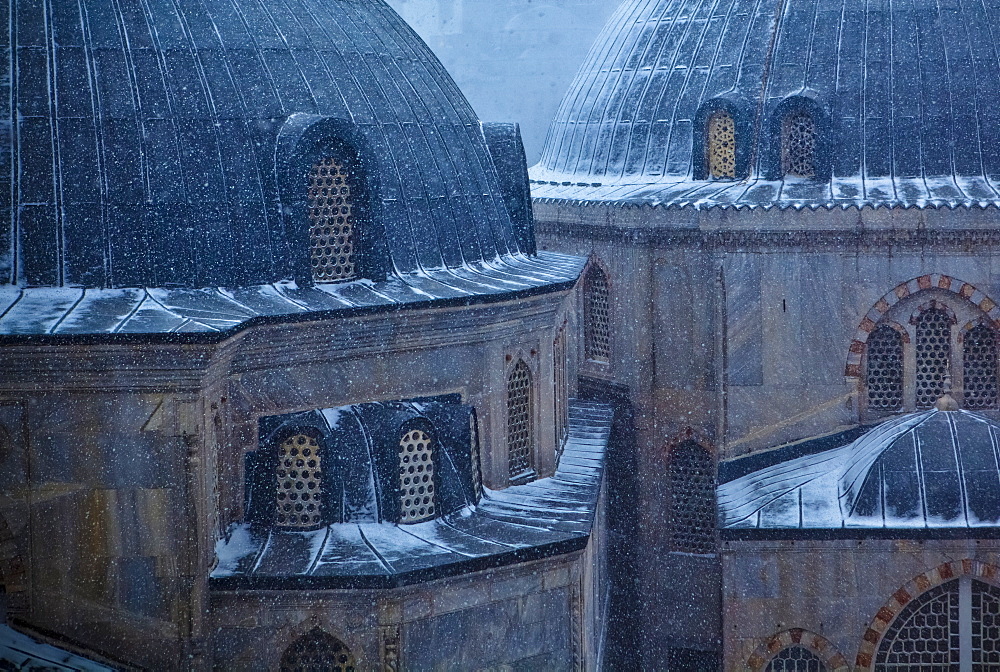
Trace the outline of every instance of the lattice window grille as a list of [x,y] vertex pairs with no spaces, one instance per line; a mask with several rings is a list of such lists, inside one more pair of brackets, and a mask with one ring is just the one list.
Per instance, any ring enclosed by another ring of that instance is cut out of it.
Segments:
[[553,343],[553,365],[555,370],[554,383],[554,397],[556,425],[556,439],[557,451],[561,454],[565,439],[568,433],[568,368],[566,324],[562,324],[558,330]]
[[474,490],[477,498],[481,497],[482,493],[482,477],[480,447],[476,415],[473,413],[469,413],[470,433],[470,452],[472,475]]
[[773,658],[765,669],[765,672],[827,672],[827,668],[821,659],[811,651],[801,646],[792,646],[781,651]]
[[585,352],[587,359],[597,361],[608,362],[611,356],[610,293],[607,278],[603,271],[597,266],[593,266],[587,275],[584,295],[585,301],[584,330]]
[[283,654],[280,664],[280,672],[354,672],[356,667],[355,658],[346,645],[336,638],[316,628],[292,643]]
[[716,111],[709,119],[707,129],[707,145],[709,174],[712,179],[734,179],[736,175],[736,153],[735,124],[732,115],[726,111]]
[[533,432],[531,374],[527,364],[520,359],[511,372],[507,384],[507,438],[509,473],[510,477],[514,478],[532,469],[531,459]]
[[972,579],[971,592],[971,624],[972,668],[974,672],[983,672],[1000,670],[1000,589]]
[[959,629],[959,599],[957,580],[928,591],[905,607],[900,613],[887,631],[879,648],[875,669],[880,672],[926,672],[946,670],[959,663],[960,634]]
[[951,341],[951,320],[944,310],[935,308],[924,311],[917,320],[915,349],[916,355],[916,408],[931,408],[945,391],[945,379],[949,372]]
[[322,484],[321,455],[318,443],[314,437],[303,434],[298,434],[288,438],[280,444],[276,474],[276,523],[280,526],[292,528],[309,528],[320,524],[322,519]]
[[674,448],[669,456],[668,483],[670,490],[670,511],[672,548],[676,551],[703,554],[715,553],[715,537],[716,519],[714,463],[710,453],[695,441],[689,440],[681,443]]
[[400,523],[407,524],[416,523],[433,518],[436,510],[434,480],[433,442],[431,436],[419,429],[411,429],[404,434],[399,443],[400,511]]
[[332,157],[326,157],[317,162],[312,168],[308,177],[308,206],[312,277],[315,282],[347,280],[356,277],[354,246],[355,242],[353,203],[349,174],[344,162]]
[[814,120],[811,114],[804,111],[790,113],[784,118],[782,130],[782,171],[786,175],[809,178],[815,176],[816,129]]
[[996,408],[998,404],[998,368],[996,331],[984,325],[978,325],[967,333],[964,340],[963,365],[963,396],[965,407],[971,409],[983,409]]
[[901,334],[891,327],[883,325],[872,331],[867,341],[865,350],[867,359],[866,376],[868,407],[873,410],[892,411],[900,409],[903,401],[903,339]]

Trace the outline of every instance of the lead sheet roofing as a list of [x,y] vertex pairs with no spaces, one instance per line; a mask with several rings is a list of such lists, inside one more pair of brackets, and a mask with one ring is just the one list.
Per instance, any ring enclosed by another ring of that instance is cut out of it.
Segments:
[[[888,3],[847,0],[626,0],[608,23],[566,95],[549,132],[541,162],[532,169],[533,196],[543,201],[607,202],[701,208],[720,207],[988,207],[1000,202],[1000,33],[1000,8],[991,0],[951,3],[909,0]],[[764,179],[774,155],[771,119],[780,103],[794,95],[814,101],[830,120],[822,142],[828,147],[832,180]],[[700,106],[714,99],[726,99],[747,114],[749,133],[737,134],[737,143],[750,143],[750,176],[738,181],[694,180],[696,119]]]

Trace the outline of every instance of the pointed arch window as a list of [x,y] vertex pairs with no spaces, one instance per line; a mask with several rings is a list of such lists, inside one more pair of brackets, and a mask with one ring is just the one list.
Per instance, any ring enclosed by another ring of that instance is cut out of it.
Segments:
[[436,501],[434,477],[434,442],[432,437],[421,429],[413,428],[403,434],[399,444],[399,483],[400,523],[407,524],[421,522],[436,517]]
[[866,382],[868,407],[873,410],[882,411],[895,411],[901,408],[903,401],[903,335],[889,325],[881,325],[871,332],[866,345]]
[[915,345],[916,361],[916,408],[931,408],[945,391],[945,380],[948,375],[951,357],[951,328],[952,320],[945,310],[938,308],[932,308],[922,312],[916,320]]
[[827,667],[819,657],[811,651],[801,646],[791,646],[780,651],[769,663],[764,672],[827,672]]
[[349,162],[342,158],[328,156],[322,158],[313,165],[308,176],[307,200],[312,277],[315,282],[326,282],[350,280],[357,277],[355,253],[356,241],[354,197]]
[[967,576],[963,576],[931,589],[919,596],[902,609],[886,631],[879,645],[874,668],[876,672],[893,672],[959,669],[987,670],[996,669],[1000,662],[1000,589]]
[[706,127],[706,163],[710,179],[736,179],[736,132],[735,121],[731,113],[725,110],[718,110],[710,116]]
[[281,657],[280,672],[353,672],[356,668],[355,658],[347,646],[337,638],[318,628],[315,628],[290,644]]
[[966,409],[981,409],[996,408],[998,401],[998,373],[997,340],[996,332],[987,326],[980,324],[968,331],[965,335],[963,346],[963,397]]
[[584,342],[586,359],[594,361],[603,362],[609,362],[611,353],[610,310],[610,294],[607,276],[599,266],[594,264],[587,273],[584,284]]
[[507,385],[507,438],[509,473],[511,479],[515,478],[531,471],[532,467],[533,419],[532,386],[532,376],[528,366],[523,360],[519,360],[509,374]]
[[784,117],[782,125],[781,146],[781,159],[782,173],[789,176],[809,178],[816,176],[816,125],[812,114],[806,111],[793,111]]
[[707,449],[694,440],[684,440],[670,451],[667,477],[670,494],[670,522],[671,546],[674,551],[705,554],[715,553],[716,506],[715,501],[715,470],[712,455]]
[[323,497],[322,478],[321,450],[316,438],[306,434],[297,434],[287,438],[280,444],[275,474],[277,490],[276,495],[276,524],[282,527],[293,528],[312,528],[322,524],[322,501]]

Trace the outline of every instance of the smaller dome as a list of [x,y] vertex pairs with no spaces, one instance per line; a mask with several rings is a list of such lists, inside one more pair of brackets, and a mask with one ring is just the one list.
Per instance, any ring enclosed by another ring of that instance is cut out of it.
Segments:
[[995,526],[1000,524],[1000,470],[997,457],[1000,446],[1000,425],[988,418],[968,411],[932,410],[899,417],[881,424],[848,445],[781,462],[719,486],[720,522],[723,527],[794,528],[938,528]]

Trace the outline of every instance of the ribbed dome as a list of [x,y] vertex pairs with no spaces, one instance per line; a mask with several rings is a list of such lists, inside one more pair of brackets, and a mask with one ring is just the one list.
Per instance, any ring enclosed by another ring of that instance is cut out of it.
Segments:
[[282,192],[283,149],[279,140],[288,131],[307,133],[310,122],[325,119],[356,151],[370,197],[370,244],[381,274],[451,267],[517,252],[518,244],[481,126],[468,103],[434,56],[408,26],[380,0],[300,0],[274,3],[257,0],[205,0],[196,3],[14,0],[3,33],[8,75],[0,114],[8,130],[0,159],[10,221],[0,228],[0,284],[101,287],[199,287],[261,284],[294,277],[309,266],[308,235],[286,205],[301,198]]
[[995,421],[969,411],[945,411],[934,410],[904,415],[880,424],[850,444],[773,465],[724,484],[718,490],[723,527],[794,528],[835,528],[839,527],[920,528],[997,526],[1000,522],[1000,426]]
[[[997,10],[992,2],[948,3],[910,0],[895,3],[805,0],[731,0],[721,3],[704,0],[625,0],[598,40],[571,87],[551,127],[541,162],[532,172],[535,198],[652,202],[665,204],[730,205],[997,204],[1000,191],[994,178],[1000,176],[1000,61],[996,50]],[[816,125],[816,180],[782,180],[782,120],[797,109],[809,110]],[[705,179],[707,116],[722,108],[735,117],[737,180],[712,182]]]

